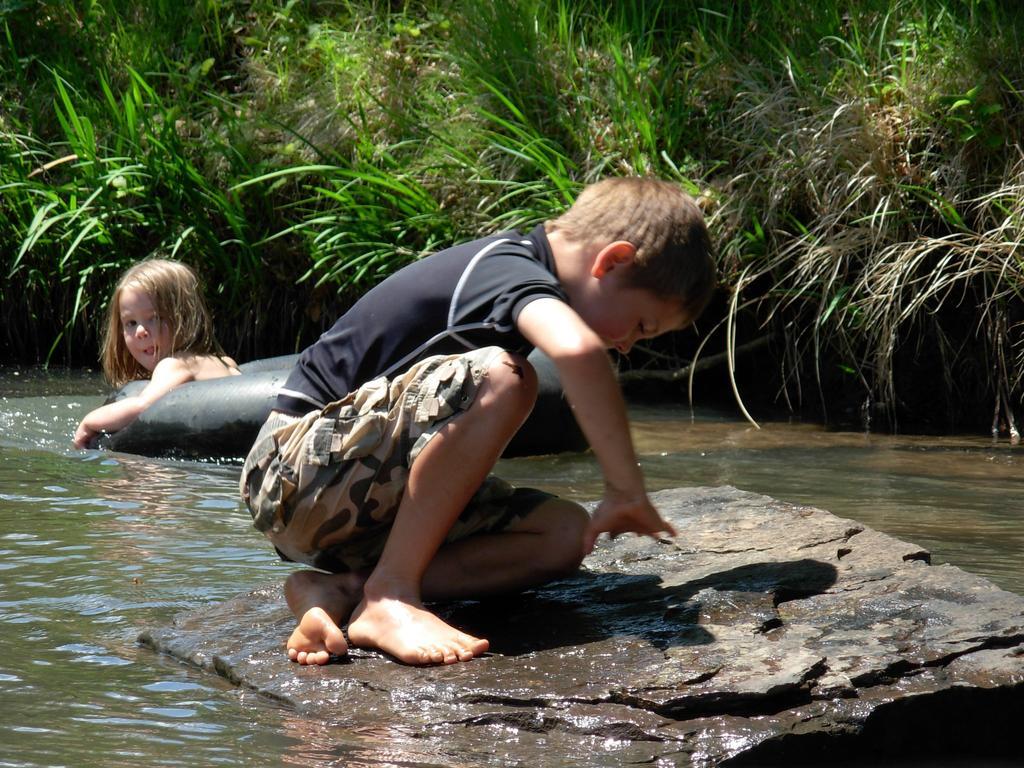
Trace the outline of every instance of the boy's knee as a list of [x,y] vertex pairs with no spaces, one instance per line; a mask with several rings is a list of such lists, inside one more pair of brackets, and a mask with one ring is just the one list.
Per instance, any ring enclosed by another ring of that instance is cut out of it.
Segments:
[[536,562],[549,580],[571,575],[579,568],[584,557],[583,546],[584,533],[590,519],[588,513],[579,505],[565,499],[555,498],[538,507],[537,514],[543,516],[544,544],[538,548]]
[[537,396],[538,388],[538,377],[532,365],[525,356],[506,352],[496,358],[487,370],[486,387],[492,396],[504,399],[513,398],[528,408],[532,408]]

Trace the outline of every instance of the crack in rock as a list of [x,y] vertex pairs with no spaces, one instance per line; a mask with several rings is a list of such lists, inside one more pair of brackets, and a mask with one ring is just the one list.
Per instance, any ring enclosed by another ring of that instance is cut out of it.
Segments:
[[900,679],[911,676],[923,670],[947,667],[956,660],[982,651],[1013,648],[1024,643],[1024,634],[999,637],[990,637],[970,648],[952,652],[934,659],[918,662],[902,659],[881,669],[871,671],[851,678],[851,682],[858,688],[866,688],[882,685],[892,685]]

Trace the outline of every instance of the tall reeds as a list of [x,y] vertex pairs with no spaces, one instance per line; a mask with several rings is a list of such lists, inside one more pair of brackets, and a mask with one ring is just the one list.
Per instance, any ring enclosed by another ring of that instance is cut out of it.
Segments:
[[[988,412],[997,430],[1011,431],[1024,388],[1021,223],[1024,10],[984,0],[921,0],[801,3],[610,2],[551,0],[301,3],[192,0],[183,3],[52,0],[0,10],[0,245],[4,254],[2,358],[83,363],[94,359],[98,320],[112,282],[126,265],[155,251],[188,260],[204,275],[225,346],[243,358],[288,351],[309,341],[358,293],[396,268],[445,244],[504,227],[531,225],[560,211],[585,183],[610,174],[654,174],[675,179],[707,204],[732,316],[708,318],[700,330],[713,333],[707,349],[768,338],[777,370],[771,385],[777,398],[835,413],[851,396],[882,421],[929,419],[939,428]],[[669,343],[636,365],[683,368],[696,345]]]
[[[793,353],[779,358],[796,362],[783,381],[814,379],[825,392],[844,376],[858,381],[866,415],[882,413],[888,426],[902,413],[947,428],[980,397],[1000,404],[992,429],[1016,436],[1011,402],[1019,406],[1024,356],[1019,208],[1022,70],[1020,60],[1004,61],[1000,52],[1017,46],[1021,19],[987,4],[949,5],[906,3],[842,20],[842,36],[822,37],[830,78],[824,81],[806,61],[781,70],[736,65],[735,135],[742,145],[735,175],[728,179],[722,214],[736,223],[724,250],[726,271],[744,278],[740,288],[756,296],[755,308]],[[946,392],[946,402],[937,404],[933,392]]]

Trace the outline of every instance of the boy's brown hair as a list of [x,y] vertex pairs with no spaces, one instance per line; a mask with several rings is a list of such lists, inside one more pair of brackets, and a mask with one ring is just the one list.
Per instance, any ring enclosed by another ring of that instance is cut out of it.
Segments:
[[701,210],[694,199],[674,184],[653,178],[627,177],[606,179],[586,187],[569,209],[556,219],[546,222],[545,227],[548,232],[558,230],[574,241],[588,245],[606,244],[622,240],[630,243],[637,249],[630,280],[634,286],[648,290],[660,298],[679,300],[689,319],[696,319],[709,302],[716,284],[716,271],[710,238]]
[[151,374],[129,352],[124,342],[119,309],[121,292],[128,287],[143,291],[149,296],[159,318],[170,325],[173,346],[168,355],[184,351],[193,354],[224,354],[215,336],[211,317],[203,297],[197,276],[187,265],[169,260],[152,258],[139,262],[124,273],[116,286],[109,303],[101,356],[102,367],[109,383],[113,386],[120,386],[130,381],[149,378]]

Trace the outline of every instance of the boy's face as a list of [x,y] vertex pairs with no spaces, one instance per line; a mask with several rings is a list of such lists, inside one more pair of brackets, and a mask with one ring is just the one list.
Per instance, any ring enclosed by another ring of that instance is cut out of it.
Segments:
[[688,326],[688,320],[677,302],[660,298],[648,289],[619,285],[609,288],[600,301],[596,298],[580,309],[580,315],[588,325],[603,341],[608,349],[614,348],[625,355],[637,341],[652,338],[672,330],[676,330]]

